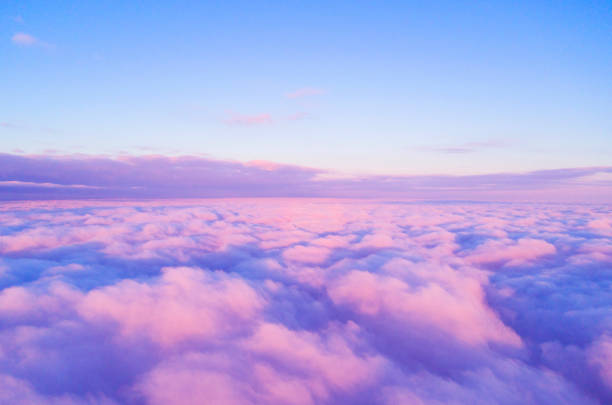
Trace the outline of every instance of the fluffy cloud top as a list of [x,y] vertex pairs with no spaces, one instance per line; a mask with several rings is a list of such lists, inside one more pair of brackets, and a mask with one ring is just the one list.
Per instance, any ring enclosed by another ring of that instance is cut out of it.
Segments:
[[0,402],[16,404],[193,404],[204,399],[212,404],[603,404],[612,402],[612,243],[608,206],[497,204],[429,204],[324,200],[226,200],[143,202],[60,201],[5,203],[0,208]]

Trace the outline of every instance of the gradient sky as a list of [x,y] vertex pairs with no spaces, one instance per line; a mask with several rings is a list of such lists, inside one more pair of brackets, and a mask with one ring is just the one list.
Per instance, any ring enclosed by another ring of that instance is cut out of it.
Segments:
[[612,5],[609,1],[529,2],[291,1],[158,2],[4,1],[0,5],[0,151],[6,153],[45,153],[201,155],[212,158],[244,161],[263,160],[356,173],[385,174],[475,174],[610,165],[612,153]]

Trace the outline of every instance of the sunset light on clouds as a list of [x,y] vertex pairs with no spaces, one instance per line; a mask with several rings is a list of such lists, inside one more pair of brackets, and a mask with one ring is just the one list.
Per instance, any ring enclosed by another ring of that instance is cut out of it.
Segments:
[[0,199],[0,404],[34,405],[243,405],[421,405],[612,404],[612,7],[604,1],[561,3],[366,2],[152,1],[137,2],[9,1],[0,7]]

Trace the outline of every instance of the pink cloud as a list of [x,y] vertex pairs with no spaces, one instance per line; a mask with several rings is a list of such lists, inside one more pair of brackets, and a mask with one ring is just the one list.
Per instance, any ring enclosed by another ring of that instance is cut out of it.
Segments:
[[588,362],[597,369],[604,383],[612,389],[612,337],[608,336],[601,336],[588,350]]
[[12,36],[11,40],[16,44],[20,45],[29,46],[35,45],[39,42],[38,39],[28,34],[24,33],[17,33]]
[[394,277],[387,277],[360,271],[353,271],[332,283],[329,293],[335,303],[352,308],[356,313],[369,318],[385,317],[390,325],[401,323],[407,328],[425,331],[438,330],[426,333],[447,333],[451,336],[469,344],[481,344],[491,341],[516,346],[521,344],[520,338],[511,330],[506,327],[484,303],[484,294],[479,283],[473,280],[459,280],[451,278],[444,281],[443,287],[438,283],[416,289]]
[[52,48],[52,45],[42,41],[35,37],[29,34],[21,32],[17,32],[11,37],[11,41],[15,44],[19,46],[30,47],[36,46],[46,48]]
[[220,274],[212,274],[195,269],[185,268],[163,268],[161,278],[153,285],[149,285],[126,281],[110,287],[94,291],[87,295],[78,308],[84,318],[94,322],[111,320],[119,325],[120,335],[128,337],[145,337],[163,346],[168,347],[184,340],[194,338],[205,340],[223,337],[239,331],[248,325],[248,321],[261,309],[263,302],[254,290],[241,280],[228,278]]
[[[264,323],[253,335],[241,341],[226,353],[188,353],[164,362],[142,378],[138,387],[151,404],[159,404],[170,402],[181,404],[192,403],[193,398],[205,397],[213,402],[227,404],[247,404],[252,403],[310,405],[329,401],[333,395],[345,394],[376,383],[385,361],[378,356],[358,356],[350,345],[351,325],[329,330],[322,334],[292,331],[280,325]],[[239,361],[241,357],[248,358],[248,362]]]
[[283,258],[290,261],[305,263],[310,264],[321,264],[329,257],[331,250],[325,247],[319,246],[296,246],[285,250],[283,253]]
[[557,252],[555,246],[543,240],[531,239],[520,239],[516,242],[510,241],[490,241],[477,248],[474,252],[470,254],[469,259],[472,263],[478,264],[503,263],[512,266],[528,264],[534,260],[544,256],[554,255]]
[[256,161],[251,161],[245,164],[248,166],[256,167],[262,169],[269,171],[272,171],[277,170],[282,167],[282,166],[276,163],[268,161],[258,160],[254,160]]
[[294,91],[286,94],[287,99],[288,98],[293,99],[311,96],[321,95],[327,93],[323,90],[318,88],[304,87],[306,88],[301,88]]
[[[208,356],[192,353],[177,359],[172,359],[162,364],[146,375],[138,385],[138,389],[151,405],[160,405],[172,403],[179,405],[193,404],[196,398],[204,398],[211,403],[233,405],[254,404],[249,395],[251,391],[249,384],[233,377],[224,367],[219,370],[211,369],[216,359],[212,356]],[[221,363],[226,359],[220,359]]]
[[266,113],[251,115],[242,115],[234,114],[229,118],[224,122],[230,125],[253,126],[272,123],[272,118],[270,114]]
[[115,201],[110,200],[9,202],[0,205],[0,250],[0,403],[82,404],[192,403],[195,397],[228,404],[314,404],[477,403],[481,402],[585,404],[609,403],[612,396],[609,372],[610,300],[608,292],[612,246],[600,223],[609,207],[589,205],[410,203],[389,200],[269,199],[238,199]]
[[327,391],[340,390],[349,392],[357,388],[361,384],[371,384],[375,382],[384,362],[382,358],[377,356],[366,356],[362,357],[355,354],[348,341],[352,333],[357,333],[358,326],[352,323],[345,326],[334,325],[331,329],[320,334],[292,331],[281,325],[263,324],[245,344],[248,350],[272,361],[278,362],[288,368],[293,369],[300,375],[307,376],[306,384],[310,386],[310,392],[324,400],[329,395]]
[[345,247],[349,247],[353,239],[354,241],[354,236],[350,235],[345,236],[335,235],[328,235],[328,236],[312,240],[311,244],[328,248],[332,249]]

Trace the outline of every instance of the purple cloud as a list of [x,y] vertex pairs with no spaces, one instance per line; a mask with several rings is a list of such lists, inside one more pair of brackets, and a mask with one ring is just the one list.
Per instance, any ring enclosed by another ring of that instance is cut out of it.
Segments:
[[0,198],[6,200],[30,199],[119,198],[195,198],[218,197],[310,197],[383,198],[447,200],[582,202],[607,202],[612,198],[612,182],[601,180],[612,173],[611,167],[576,168],[538,171],[518,174],[498,174],[455,176],[443,175],[411,176],[368,176],[337,178],[332,171],[271,163],[259,164],[215,160],[189,156],[177,157],[149,156],[112,158],[108,157],[44,155],[16,155],[2,154],[0,158]]
[[77,201],[5,202],[0,208],[0,403],[135,404],[193,403],[195,397],[225,404],[361,404],[365,403],[600,404],[611,402],[612,298],[609,293],[612,255],[608,205],[484,204],[433,204],[354,200],[306,199],[222,199],[143,202]]

